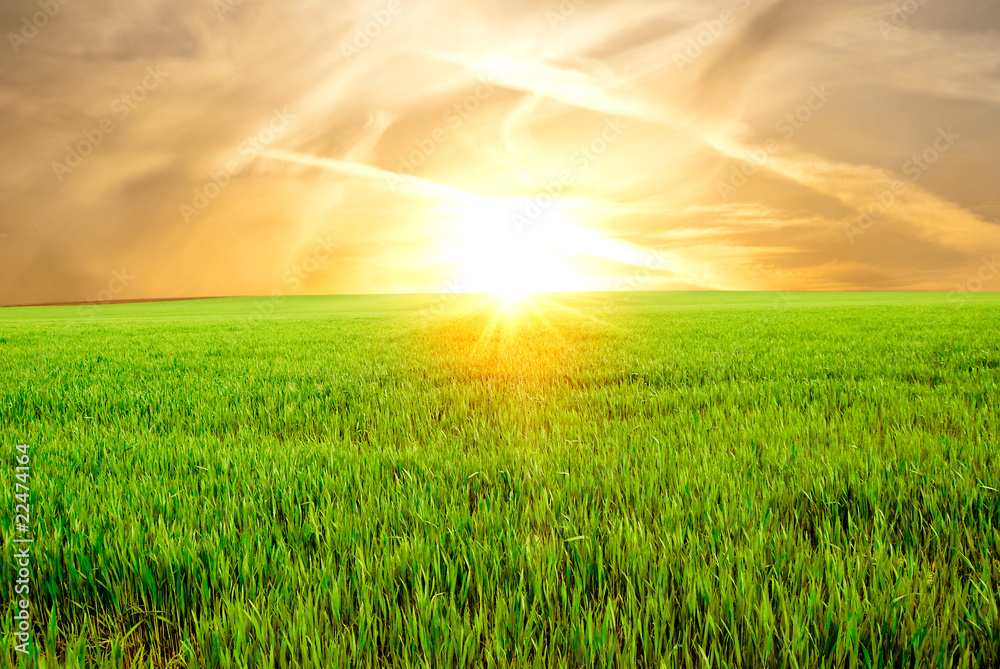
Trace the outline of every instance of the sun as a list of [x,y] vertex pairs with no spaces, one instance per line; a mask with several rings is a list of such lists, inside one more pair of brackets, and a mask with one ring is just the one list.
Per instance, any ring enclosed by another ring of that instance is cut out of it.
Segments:
[[557,203],[549,201],[545,207],[543,202],[525,198],[496,199],[477,197],[455,213],[456,232],[449,254],[450,258],[461,266],[461,284],[467,292],[492,293],[507,305],[523,302],[533,293],[589,290],[591,282],[574,267],[575,245],[580,236],[579,229],[564,217]]

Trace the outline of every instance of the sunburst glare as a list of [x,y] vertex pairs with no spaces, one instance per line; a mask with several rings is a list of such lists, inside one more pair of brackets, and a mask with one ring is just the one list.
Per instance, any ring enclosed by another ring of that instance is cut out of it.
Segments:
[[449,208],[444,214],[454,223],[454,233],[449,242],[443,260],[458,266],[460,274],[459,284],[465,291],[494,294],[507,308],[525,301],[531,294],[543,292],[570,292],[598,289],[599,282],[581,270],[581,259],[590,255],[607,255],[608,249],[602,247],[601,238],[582,226],[570,220],[570,203],[557,200],[542,202],[527,198],[508,198],[500,199],[474,197],[459,207]]

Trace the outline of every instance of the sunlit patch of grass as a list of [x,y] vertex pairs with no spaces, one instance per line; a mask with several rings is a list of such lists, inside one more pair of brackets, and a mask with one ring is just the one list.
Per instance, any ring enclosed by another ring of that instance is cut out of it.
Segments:
[[[754,294],[740,300],[640,296],[621,308],[569,297],[505,312],[475,300],[419,319],[401,303],[373,297],[381,312],[354,298],[303,298],[301,311],[264,319],[189,313],[207,306],[155,305],[157,319],[124,305],[121,318],[0,320],[0,421],[4,448],[32,444],[34,635],[46,665],[163,666],[737,666],[989,666],[1000,654],[1000,545],[998,344],[993,327],[998,301],[983,297],[956,307],[932,296],[796,298],[778,310]],[[0,515],[0,593],[13,593],[12,518]],[[0,657],[13,661],[10,600],[5,595]],[[0,469],[0,505],[13,508],[12,465]]]

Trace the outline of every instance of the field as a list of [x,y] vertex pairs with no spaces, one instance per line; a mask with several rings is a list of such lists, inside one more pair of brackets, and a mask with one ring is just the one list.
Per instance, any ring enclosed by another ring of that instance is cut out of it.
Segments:
[[[497,311],[477,296],[247,298],[124,305],[0,309],[0,519],[2,662],[35,666],[374,667],[939,667],[1000,667],[1000,295],[838,294],[649,294],[617,299],[607,295],[552,295],[528,310]],[[13,650],[15,445],[30,445],[31,577],[35,653],[27,662]]]

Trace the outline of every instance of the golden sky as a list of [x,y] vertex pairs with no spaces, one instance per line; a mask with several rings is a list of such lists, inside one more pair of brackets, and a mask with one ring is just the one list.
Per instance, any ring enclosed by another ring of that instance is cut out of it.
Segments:
[[835,1],[831,0],[566,0],[560,1],[390,0],[385,2],[212,0],[7,0],[0,9],[0,117],[4,146],[0,156],[0,304],[214,295],[568,289],[885,290],[997,290],[1000,285],[1000,5],[994,0]]

